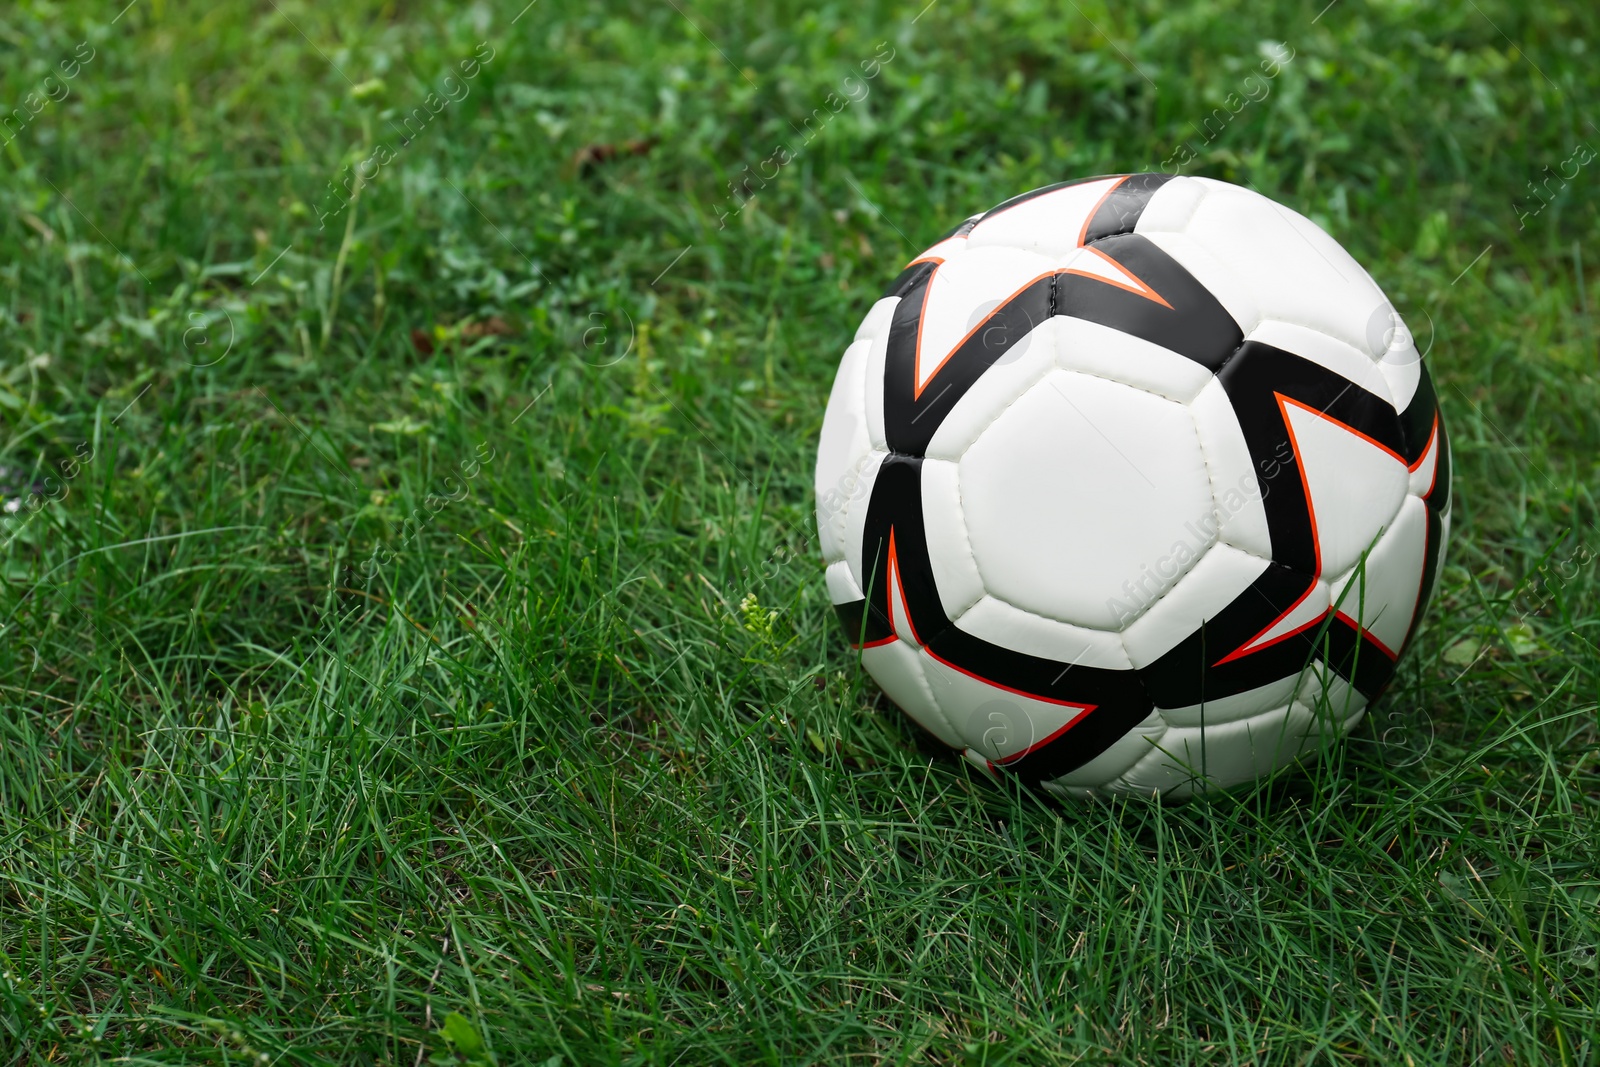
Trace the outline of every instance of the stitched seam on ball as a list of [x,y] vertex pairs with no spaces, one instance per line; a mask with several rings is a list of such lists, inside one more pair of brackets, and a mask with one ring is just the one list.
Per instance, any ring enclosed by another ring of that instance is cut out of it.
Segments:
[[[1264,315],[1252,329],[1252,333],[1265,323],[1274,322],[1301,328],[1343,345],[1362,357],[1370,367],[1376,369],[1379,359],[1366,351],[1357,343],[1347,338],[1338,336],[1321,327],[1287,318],[1275,317],[1270,318]],[[1295,354],[1314,363],[1319,361],[1297,352]]]
[[[926,455],[926,448],[924,457],[959,464],[978,439],[991,428],[1018,402],[1031,391],[1053,371],[1058,369],[1052,360],[1038,377],[1024,384],[1004,406],[971,434],[971,438],[955,459],[946,459],[941,456]],[[948,422],[948,415],[947,421],[940,426],[941,431]],[[960,399],[970,396],[970,391]],[[952,407],[952,414],[956,408]]]
[[1260,562],[1271,565],[1276,564],[1275,560],[1257,553],[1253,549],[1235,542],[1221,535],[1220,531],[1213,548],[1217,545],[1225,545]]
[[[1195,421],[1192,409],[1185,405],[1196,440],[1205,472],[1212,502],[1211,515],[1216,532],[1211,543],[1215,544],[1222,530],[1223,520],[1218,504],[1216,488],[1218,483],[1204,440],[1198,425]],[[1218,389],[1222,388],[1219,381]]]
[[[884,322],[892,323],[894,309],[903,298],[899,296],[884,296],[874,303],[873,308],[869,309],[868,315],[869,319],[880,303],[890,300],[894,302],[883,316]],[[860,341],[875,342],[881,330],[876,330],[871,333],[853,338],[851,344]]]
[[1338,578],[1328,579],[1325,572],[1319,576],[1319,580],[1327,580],[1331,586],[1333,582],[1342,580],[1350,575],[1355,567],[1360,565],[1363,558],[1369,558],[1371,554],[1388,534],[1393,530],[1394,523],[1405,505],[1407,498],[1415,496],[1426,510],[1426,501],[1409,489],[1409,471],[1407,477],[1407,487],[1394,511],[1380,526],[1379,531],[1370,548],[1363,549],[1355,564],[1340,573]]
[[829,562],[825,565],[824,577],[826,582],[828,573],[836,567],[844,567],[843,572],[856,593],[862,593],[862,597],[853,597],[849,600],[843,601],[832,601],[830,589],[830,602],[837,606],[843,603],[850,603],[865,597],[849,566],[848,560],[842,559],[837,561]]
[[[1062,784],[1061,788],[1103,790],[1128,773],[1150,753],[1136,751],[1132,758],[1123,760],[1120,768],[1106,777],[1099,783],[1092,785]],[[1142,739],[1153,746],[1173,727],[1160,715],[1157,709],[1152,708],[1151,713],[1128,731],[1119,741],[1134,734],[1154,715],[1158,722],[1158,729],[1152,734],[1137,734]],[[1079,767],[1053,780],[1056,783],[1064,783],[1064,779],[1084,769]],[[1086,766],[1101,758],[1111,749],[1109,745],[1106,750],[1083,765]]]
[[[1241,331],[1242,340],[1234,349],[1213,371],[1213,376],[1220,379],[1220,375],[1230,362],[1241,352],[1243,348],[1248,342],[1248,335],[1243,331]],[[1252,331],[1255,329],[1255,325],[1251,327]],[[1257,326],[1261,320],[1258,319]]]
[[[1380,527],[1380,532],[1369,549],[1364,550],[1355,563],[1338,577],[1333,579],[1318,579],[1329,581],[1331,604],[1334,599],[1332,593],[1333,585],[1340,582],[1352,583],[1356,569],[1362,566],[1364,561],[1369,564],[1372,556],[1387,536],[1394,532],[1394,524],[1404,507],[1408,498],[1415,497],[1423,508],[1424,535],[1426,538],[1427,503],[1415,494],[1408,489],[1394,512]],[[1419,604],[1412,609],[1414,618],[1425,605]],[[1370,576],[1363,576],[1364,587],[1370,580]],[[1424,559],[1424,571],[1426,571],[1426,559]],[[1363,623],[1363,629],[1371,628]],[[1378,618],[1374,618],[1371,622],[1376,623]]]
[[1222,518],[1218,509],[1214,481],[1203,441],[1188,405],[1184,403],[1185,412],[1189,417],[1205,470],[1208,495],[1211,499],[1211,510],[1216,532],[1194,557],[1187,567],[1179,571],[1169,580],[1170,584],[1164,592],[1141,607],[1133,617],[1119,629],[1114,632],[1122,643],[1125,655],[1132,661],[1132,656],[1126,645],[1125,635],[1128,630],[1170,595],[1185,578],[1195,570],[1201,560],[1219,543],[1222,524]]
[[[1190,404],[1209,382],[1209,378],[1202,381],[1198,389],[1184,400],[1158,391],[1154,388],[1080,367],[1063,365],[1059,361],[1062,357],[1058,348],[1057,355],[1058,361],[1055,368],[1066,373],[1082,374],[1089,377],[1094,377],[1141,392],[1159,399],[1184,406]],[[1067,321],[1090,321],[1077,319],[1071,316],[1060,316]],[[1176,358],[1187,358],[1175,354]],[[1173,350],[1163,349],[1169,352]]]
[[1127,659],[1134,670],[1138,670],[1138,666],[1133,666],[1133,661],[1131,653],[1127,645],[1125,635],[1127,627],[1136,623],[1143,614],[1142,611],[1140,615],[1129,621],[1129,623],[1120,630],[1112,631],[1122,649],[1123,655]]
[[1200,189],[1200,196],[1196,199],[1187,219],[1185,220],[1181,229],[1166,232],[1182,233],[1187,235],[1188,227],[1192,224],[1200,209],[1210,195],[1212,189],[1207,184],[1185,175],[1185,180],[1190,181]]
[[970,532],[966,523],[964,502],[962,495],[959,461],[934,460],[934,462],[951,462],[955,469],[955,501],[956,515],[965,549],[978,583],[979,595],[949,619],[950,625],[955,626],[958,621],[975,607],[988,593],[971,541]]
[[1379,536],[1379,541],[1392,530],[1395,522],[1404,508],[1408,497],[1415,497],[1424,509],[1424,519],[1426,515],[1427,506],[1426,501],[1422,499],[1420,494],[1416,494],[1411,491],[1409,481],[1411,472],[1407,471],[1407,487],[1393,513],[1380,527],[1382,532]]
[[[838,542],[840,556],[836,559],[830,559],[823,541],[824,537],[822,518],[820,507],[816,509],[819,545],[825,564],[848,561],[848,527],[851,499],[847,496],[830,525],[836,525],[835,535],[829,538]],[[854,477],[858,486],[860,486],[862,469],[871,458],[876,449],[870,447],[870,442],[866,453],[855,460],[835,481],[835,485],[844,481],[848,475]],[[815,494],[820,505],[822,494]]]
[[1176,759],[1160,747],[1160,743],[1170,733],[1180,728],[1170,725],[1163,717],[1161,732],[1148,738],[1149,750],[1136,758],[1132,764],[1104,784],[1101,788],[1113,788],[1120,785],[1128,791],[1142,793],[1143,789],[1134,785],[1128,780],[1128,776],[1140,768],[1142,764],[1158,762],[1164,758]]
[[[1192,221],[1209,192],[1208,188],[1187,175],[1178,175],[1177,179],[1197,188],[1200,192],[1191,205],[1187,217],[1174,226],[1164,226],[1160,228],[1140,229],[1148,212],[1148,203],[1130,233],[1143,236],[1153,233],[1184,234],[1188,226]],[[1166,189],[1157,189],[1151,198],[1151,203]],[[1165,187],[1169,189],[1180,187],[1174,182]]]
[[[1021,606],[986,589],[986,598],[1028,617],[1035,618],[1047,623],[1052,623],[1094,633],[1120,637],[1119,631],[1105,630],[1094,624],[1090,624],[1079,621],[1061,618],[1057,616]],[[1124,646],[1124,655],[1127,651]],[[1131,668],[1131,658],[1129,664]]]
[[[859,476],[861,466],[876,448],[872,440],[871,423],[867,400],[867,380],[870,369],[873,337],[853,339],[844,352],[847,358],[851,348],[858,344],[865,344],[868,348],[859,361],[859,372],[853,375],[845,394],[854,393],[861,399],[860,424],[868,443],[866,455],[858,456],[853,463],[847,458],[843,468],[834,479],[835,488],[849,476]],[[814,495],[819,505],[825,491],[815,491]],[[820,507],[816,511],[818,516],[819,540],[821,535]],[[824,426],[826,425],[827,409],[824,410]],[[842,519],[845,509],[841,509]],[[819,452],[822,447],[819,439]]]
[[[1059,362],[1052,368],[1066,374],[1078,374],[1100,380],[1140,392],[1160,400],[1187,408],[1189,401],[1176,399],[1147,387],[1105,374],[1072,366],[1062,366]],[[1061,355],[1058,349],[1057,358]]]
[[1034,390],[1038,383],[1050,377],[1051,371],[1058,370],[1052,359],[1049,366],[1045,366],[1045,372],[1019,389],[1009,402],[994,414],[994,418],[991,418],[981,426],[957,459],[944,459],[926,455],[924,459],[935,459],[939,462],[952,462],[955,466],[955,494],[957,494],[957,506],[962,507],[962,527],[966,532],[966,550],[973,559],[973,569],[978,572],[978,582],[984,592],[989,593],[989,580],[984,575],[984,568],[978,564],[978,550],[973,549],[973,537],[966,523],[966,508],[959,496],[962,489],[962,461],[978,441],[978,438],[987,433],[994,424],[1004,418],[1006,411],[1010,411],[1017,402]]
[[925,670],[922,653],[927,646],[923,645],[912,651],[914,672],[922,690],[940,721],[946,728],[949,734],[954,737],[965,747],[967,740],[963,732],[955,726],[935,695]]
[[[1180,708],[1156,710],[1171,727],[1197,730],[1239,722],[1262,715],[1284,710],[1289,705],[1276,701],[1264,708],[1248,702],[1240,704],[1243,710],[1232,713],[1216,709],[1216,705],[1227,699],[1249,696],[1252,690]],[[1286,681],[1294,681],[1292,676],[1257,688],[1268,688]],[[1292,685],[1286,698],[1292,703],[1298,688]],[[1184,721],[1175,721],[1167,717],[1180,712],[1186,713],[1182,716]],[[1198,715],[1198,721],[1192,720],[1190,715]]]
[[[983,572],[972,544],[969,528],[966,523],[964,502],[960,497],[961,483],[959,472],[959,459],[957,462],[957,503],[961,513],[963,529],[967,534],[966,539],[968,550],[984,594],[1013,609],[1045,620],[1086,629],[1098,629],[1082,623],[1023,608],[995,594]],[[972,440],[963,452],[963,456],[987,430],[991,428],[1017,403],[1025,396],[1030,393],[1054,372],[1070,373],[1055,361],[1059,356],[1059,349],[1055,349],[1052,354],[1052,360],[1044,369],[1042,374],[1019,390],[1008,403],[974,434]],[[1053,278],[1051,289],[1051,315],[1047,322],[1054,318],[1055,282]],[[1127,658],[1127,650],[1124,644],[1123,651]],[[1104,379],[1114,383],[1116,379]],[[976,602],[965,610],[976,606]]]
[[1189,566],[1176,573],[1170,580],[1171,584],[1166,593],[1156,598],[1151,607],[1171,593],[1183,579],[1195,569],[1202,558],[1210,552],[1219,539],[1222,519],[1218,511],[1218,504],[1209,461],[1205,448],[1192,414],[1187,405],[1183,405],[1189,420],[1202,461],[1206,479],[1208,493],[1212,503],[1211,511],[1215,519],[1215,532],[1210,535],[1207,543],[1195,554]]
[[[1184,238],[1191,241],[1195,249],[1209,260],[1210,266],[1221,272],[1238,284],[1236,290],[1249,291],[1253,304],[1255,295],[1243,281],[1236,270],[1213,255],[1204,243],[1193,237],[1185,230],[1163,230],[1149,231],[1153,235],[1165,234]],[[1258,327],[1266,316],[1260,307],[1256,306],[1256,320],[1247,327],[1237,320],[1211,287],[1170,250],[1162,246],[1160,242],[1152,240],[1153,244],[1175,262],[1222,305],[1223,309],[1239,328],[1242,336],[1246,337]],[[1197,214],[1199,206],[1197,203],[1195,211]]]
[[[1052,361],[1041,376],[1024,387],[974,435],[966,449],[970,449],[983,434],[1003,417],[1007,411],[1040,384],[1053,373],[1058,372],[1065,374],[1082,374],[1087,377],[1096,378],[1117,385],[1143,392],[1156,398],[1185,408],[1187,414],[1188,405],[1128,384],[1117,379],[1109,378],[1089,372],[1064,368]],[[969,529],[968,544],[974,565],[986,594],[1005,604],[1018,610],[1051,621],[1104,633],[1111,633],[1120,636],[1129,627],[1145,614],[1157,603],[1165,597],[1166,593],[1153,599],[1150,603],[1142,607],[1125,626],[1117,630],[1102,630],[1098,625],[1088,624],[1074,620],[1061,618],[1055,615],[1020,607],[996,595],[990,587],[989,580],[984,574],[975,552],[972,548]],[[1173,586],[1194,567],[1192,562],[1190,567],[1176,574],[1172,580]],[[1209,471],[1207,471],[1207,488],[1212,497],[1213,511],[1215,511],[1215,494],[1211,491]],[[1216,542],[1214,538],[1196,557],[1195,562]],[[1128,654],[1125,642],[1122,642],[1124,654]],[[946,462],[955,462],[959,466],[959,461],[940,460]],[[963,524],[965,528],[964,507],[963,507]],[[1190,414],[1191,426],[1193,427],[1193,418]],[[958,473],[958,494],[960,482]],[[1197,443],[1199,437],[1196,430]],[[1167,593],[1171,591],[1170,586]]]

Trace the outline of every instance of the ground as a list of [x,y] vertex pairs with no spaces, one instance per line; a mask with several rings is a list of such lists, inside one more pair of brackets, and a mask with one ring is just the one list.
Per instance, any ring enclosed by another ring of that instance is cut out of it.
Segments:
[[[919,1063],[1595,1063],[1600,1030],[1595,483],[1599,422],[1594,104],[1600,13],[1591,5],[1357,3],[800,3],[352,0],[348,4],[25,1],[0,12],[0,441],[0,878],[0,1063]],[[976,210],[1052,180],[1146,168],[1245,183],[1317,219],[1369,267],[1427,349],[1457,453],[1455,540],[1428,623],[1391,692],[1348,743],[1271,784],[1198,802],[1061,805],[986,780],[925,742],[866,682],[827,610],[808,483],[832,369],[865,309],[915,251]]]

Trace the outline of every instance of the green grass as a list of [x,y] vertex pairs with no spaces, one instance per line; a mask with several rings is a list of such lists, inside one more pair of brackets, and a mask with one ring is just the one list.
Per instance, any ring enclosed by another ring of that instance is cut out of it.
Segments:
[[[1600,1063],[1600,794],[1595,496],[1600,427],[1596,166],[1563,162],[1593,145],[1600,15],[1592,5],[1337,3],[932,4],[535,3],[206,3],[25,1],[0,11],[0,105],[30,109],[0,135],[0,480],[25,509],[0,521],[0,1063],[767,1064],[1237,1063],[1466,1064]],[[813,541],[811,454],[834,365],[858,319],[911,252],[972,211],[1065,176],[1159,167],[1188,143],[1194,172],[1248,184],[1317,218],[1368,266],[1430,348],[1458,459],[1455,542],[1430,622],[1394,689],[1345,746],[1270,785],[1193,804],[1048,805],[931,750],[863,678],[831,620]],[[1266,98],[1243,107],[1210,142],[1200,130],[1277,40],[1296,51]],[[346,209],[328,188],[383,144],[388,157]],[[792,157],[742,211],[729,193],[783,144]],[[439,107],[402,148],[398,124],[433,92]],[[450,92],[436,87],[483,43],[493,55]],[[70,82],[42,81],[86,44]]]

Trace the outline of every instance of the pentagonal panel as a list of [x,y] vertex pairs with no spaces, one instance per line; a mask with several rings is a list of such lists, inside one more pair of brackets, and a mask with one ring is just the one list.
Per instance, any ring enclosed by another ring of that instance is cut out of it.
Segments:
[[1211,491],[1193,424],[1185,407],[1105,379],[1054,370],[1007,409],[960,459],[960,485],[968,533],[986,589],[1003,600],[1040,616],[1111,631],[1122,626],[1117,605],[1125,582],[1141,581],[1156,599],[1179,577],[1163,578],[1153,570],[1190,524],[1203,522],[1213,509]]

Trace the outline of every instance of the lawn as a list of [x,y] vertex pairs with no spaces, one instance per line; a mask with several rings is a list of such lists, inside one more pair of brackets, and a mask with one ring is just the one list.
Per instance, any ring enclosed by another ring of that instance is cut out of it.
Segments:
[[[1593,566],[1600,422],[1597,7],[1578,3],[998,3],[617,2],[20,0],[0,18],[0,1063],[569,1064],[1587,1064],[1600,1062],[1600,586]],[[1074,176],[1162,168],[1245,183],[1315,218],[1369,267],[1427,351],[1456,449],[1455,539],[1426,628],[1389,694],[1347,742],[1270,784],[1184,805],[1140,800],[1066,806],[985,779],[922,738],[867,682],[831,618],[815,543],[810,464],[832,372],[860,317],[908,258],[965,216],[1026,189]]]

